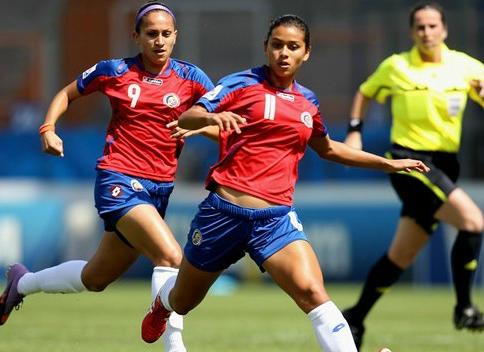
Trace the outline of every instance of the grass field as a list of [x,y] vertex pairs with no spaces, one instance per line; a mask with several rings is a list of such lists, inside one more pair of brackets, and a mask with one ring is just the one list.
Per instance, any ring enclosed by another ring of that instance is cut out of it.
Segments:
[[[27,297],[21,311],[13,312],[8,323],[0,328],[0,352],[51,352],[64,351],[111,352],[162,351],[163,347],[158,344],[149,345],[142,342],[139,333],[141,320],[149,304],[149,282],[121,282],[110,287],[103,294],[87,293],[75,295],[56,295],[38,294]],[[185,340],[190,352],[270,352],[274,351],[295,352],[319,351],[310,323],[303,313],[275,286],[267,285],[244,285],[230,296],[210,296],[185,319]],[[367,331],[363,351],[377,351],[378,347],[387,346],[394,352],[442,352],[447,351],[470,352],[484,351],[484,333],[478,334],[455,331],[450,320],[454,296],[450,288],[416,288],[398,285],[378,305],[367,320]],[[342,308],[353,302],[359,290],[359,286],[339,285],[330,285],[328,289],[338,306]],[[476,302],[484,307],[484,290],[475,292]]]

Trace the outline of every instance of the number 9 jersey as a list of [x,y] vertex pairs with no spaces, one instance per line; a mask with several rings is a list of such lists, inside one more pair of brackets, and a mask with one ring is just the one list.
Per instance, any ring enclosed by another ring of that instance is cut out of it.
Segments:
[[81,74],[77,80],[77,88],[83,96],[99,90],[109,98],[112,109],[112,115],[107,131],[103,156],[97,160],[97,168],[110,170],[157,181],[169,182],[174,180],[177,166],[177,159],[183,146],[183,141],[172,138],[166,125],[170,122],[178,119],[180,114],[192,106],[200,97],[213,88],[212,82],[200,68],[189,63],[174,59],[169,59],[165,70],[159,76],[145,71],[140,56],[130,58],[101,61]]

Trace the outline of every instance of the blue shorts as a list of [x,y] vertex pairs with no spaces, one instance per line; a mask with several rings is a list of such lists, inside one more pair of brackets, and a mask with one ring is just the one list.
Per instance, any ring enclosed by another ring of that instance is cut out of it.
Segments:
[[243,208],[227,201],[215,193],[211,193],[199,206],[199,210],[192,222],[187,242],[184,248],[185,257],[191,264],[201,270],[211,272],[222,271],[243,257],[246,251],[263,272],[262,264],[268,258],[292,242],[298,240],[307,240],[296,213],[290,206],[278,206],[261,209]]
[[140,204],[149,204],[154,206],[162,217],[164,217],[168,203],[169,197],[173,190],[174,186],[174,182],[155,182],[147,179],[139,178],[108,170],[98,169],[97,174],[94,191],[95,205],[100,216],[104,221],[104,226],[106,231],[116,231],[116,224],[118,220],[134,207]]

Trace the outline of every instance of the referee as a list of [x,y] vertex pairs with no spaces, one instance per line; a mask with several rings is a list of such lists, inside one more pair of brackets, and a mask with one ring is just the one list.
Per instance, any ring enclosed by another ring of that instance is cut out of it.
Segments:
[[454,226],[458,232],[451,254],[451,264],[457,303],[454,309],[454,324],[456,328],[480,331],[484,329],[483,313],[471,302],[471,288],[473,276],[477,268],[484,224],[482,212],[466,193],[456,185],[459,172],[459,163],[457,159],[460,143],[463,113],[468,96],[484,107],[484,64],[461,52],[451,50],[443,43],[447,36],[446,18],[442,8],[438,3],[430,2],[417,5],[410,11],[409,20],[414,47],[409,51],[390,56],[381,63],[377,69],[360,87],[354,98],[348,132],[345,143],[355,148],[362,149],[361,131],[366,108],[372,99],[382,104],[391,95],[392,126],[391,131],[392,150],[388,153],[391,158],[407,158],[420,159],[432,169],[429,173],[423,174],[418,172],[389,174],[391,182],[402,203],[400,219],[390,248],[371,268],[358,301],[354,306],[343,312],[350,325],[357,348],[361,345],[364,332],[364,320],[372,307],[386,290],[397,281],[404,270],[411,265],[420,251],[425,246],[440,220]]

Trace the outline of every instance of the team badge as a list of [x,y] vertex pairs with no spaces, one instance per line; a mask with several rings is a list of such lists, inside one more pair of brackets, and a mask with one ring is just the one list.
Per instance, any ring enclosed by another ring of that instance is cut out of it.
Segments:
[[117,198],[121,196],[123,192],[121,187],[117,185],[112,185],[110,189],[111,195],[112,197]]
[[301,121],[309,128],[313,128],[313,120],[311,114],[308,112],[302,112],[300,116]]
[[195,229],[192,235],[192,241],[193,245],[198,246],[201,244],[202,240],[202,234],[199,229]]
[[167,106],[171,108],[175,108],[179,106],[180,104],[180,98],[174,93],[167,93],[163,98],[163,103]]
[[144,189],[142,185],[138,180],[132,179],[131,182],[131,186],[134,191],[139,192],[140,192]]

